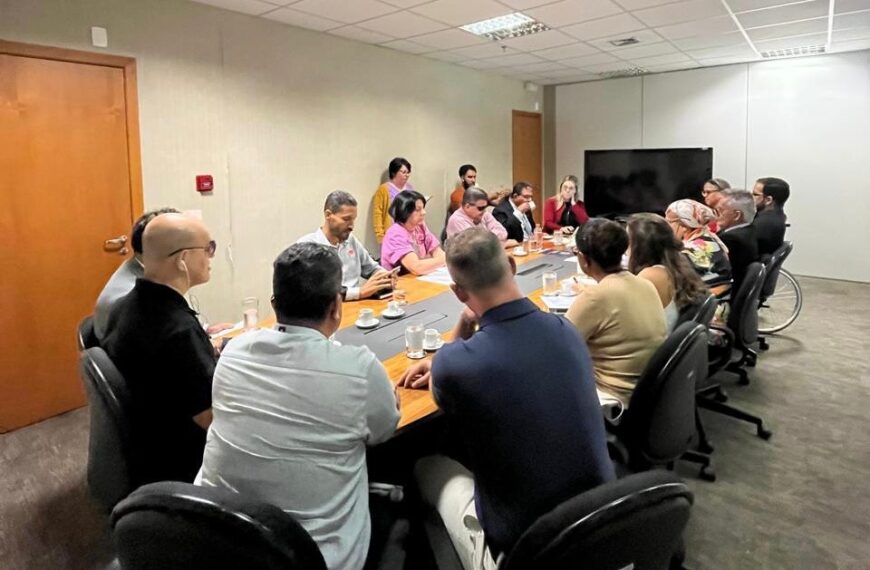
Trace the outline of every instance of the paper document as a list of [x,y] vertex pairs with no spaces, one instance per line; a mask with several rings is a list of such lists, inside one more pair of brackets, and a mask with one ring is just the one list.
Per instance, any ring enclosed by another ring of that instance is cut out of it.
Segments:
[[417,280],[448,286],[453,283],[452,279],[446,267],[442,267],[426,275],[418,277]]
[[576,295],[572,296],[552,295],[545,295],[541,297],[544,304],[546,305],[550,312],[566,312],[576,298]]

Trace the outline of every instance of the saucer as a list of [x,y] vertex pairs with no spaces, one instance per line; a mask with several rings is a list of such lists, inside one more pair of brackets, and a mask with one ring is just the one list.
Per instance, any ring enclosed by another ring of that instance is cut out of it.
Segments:
[[391,319],[397,319],[405,315],[405,311],[401,309],[397,310],[399,311],[393,312],[389,312],[388,310],[384,310],[381,314],[384,318]]
[[577,291],[572,291],[568,293],[564,293],[566,292],[560,290],[558,294],[559,296],[564,297],[573,297],[578,295]]
[[355,323],[356,326],[361,329],[370,329],[375,327],[379,324],[379,320],[375,318],[370,322],[367,324],[360,323],[362,322],[358,320]]
[[512,255],[520,257],[528,255],[528,254],[524,249],[520,248],[514,248],[512,251]]
[[423,347],[425,351],[436,351],[441,348],[444,344],[444,340],[443,339],[439,339],[437,343],[433,346],[434,345],[427,345],[424,341]]

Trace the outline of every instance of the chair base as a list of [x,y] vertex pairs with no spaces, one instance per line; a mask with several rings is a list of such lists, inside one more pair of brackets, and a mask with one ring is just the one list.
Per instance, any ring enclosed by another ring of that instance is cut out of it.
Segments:
[[691,450],[684,452],[680,459],[686,461],[697,463],[701,465],[699,472],[699,478],[706,481],[713,482],[716,480],[716,474],[712,464],[712,460],[708,455],[695,451]]
[[719,402],[714,399],[701,398],[697,398],[697,405],[702,408],[716,412],[754,424],[756,427],[756,432],[759,437],[765,440],[769,440],[773,433],[764,427],[763,419],[757,416],[750,414],[732,406]]

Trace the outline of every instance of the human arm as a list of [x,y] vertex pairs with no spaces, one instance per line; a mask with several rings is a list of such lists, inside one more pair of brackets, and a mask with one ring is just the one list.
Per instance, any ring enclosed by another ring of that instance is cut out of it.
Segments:
[[403,256],[400,261],[401,265],[411,273],[415,275],[425,275],[445,265],[445,254],[439,245],[432,253],[432,257],[421,259],[417,254],[412,251]]
[[212,383],[216,364],[214,348],[205,332],[193,318],[190,326],[176,331],[166,339],[167,352],[166,361],[174,363],[173,375],[175,379],[174,384],[177,391],[175,401],[182,413],[189,416],[196,424],[206,430],[210,424],[212,419],[211,402]]
[[469,339],[477,329],[479,321],[477,315],[466,306],[465,306],[462,311],[458,320],[453,329],[452,334],[452,339]]
[[431,379],[431,359],[426,359],[415,363],[408,367],[399,379],[397,386],[407,388],[420,389],[428,387]]
[[502,242],[506,241],[508,237],[507,231],[503,225],[498,222],[490,212],[486,212],[483,216],[483,225],[498,238]]
[[544,209],[544,221],[543,230],[548,233],[554,233],[561,230],[562,226],[559,222],[558,214],[558,210],[556,206],[556,200],[552,198],[545,200]]
[[565,316],[578,330],[583,337],[587,341],[601,332],[605,325],[606,311],[604,307],[604,303],[599,299],[598,288],[602,286],[600,284],[594,287],[587,287],[574,301]]
[[400,417],[397,398],[383,365],[375,359],[374,354],[368,353],[371,359],[366,376],[367,388],[365,406],[366,434],[366,442],[370,445],[378,443],[387,439],[394,433]]

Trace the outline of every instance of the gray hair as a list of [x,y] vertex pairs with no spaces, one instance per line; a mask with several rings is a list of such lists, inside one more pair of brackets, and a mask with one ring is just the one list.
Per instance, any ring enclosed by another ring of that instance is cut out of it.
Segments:
[[327,197],[324,205],[324,209],[334,213],[338,212],[342,207],[346,206],[357,207],[357,200],[349,193],[341,190],[337,190],[330,193]]
[[454,236],[446,243],[446,260],[449,271],[455,283],[470,292],[480,292],[491,288],[499,284],[507,277],[511,275],[511,266],[500,242],[494,234],[485,228],[467,228]]
[[476,186],[472,186],[465,190],[463,194],[462,203],[463,205],[474,204],[480,200],[487,200],[488,202],[488,197],[485,191],[481,188]]
[[752,223],[756,214],[756,208],[753,197],[751,192],[741,189],[736,189],[733,188],[722,191],[723,199],[728,206],[742,213],[743,223]]

